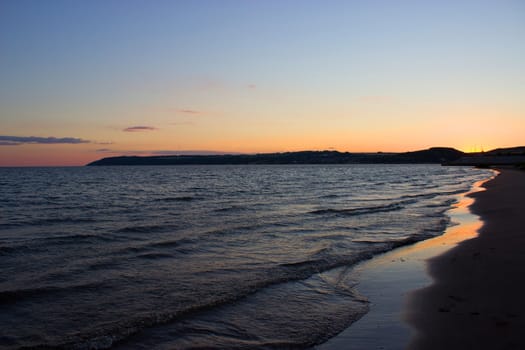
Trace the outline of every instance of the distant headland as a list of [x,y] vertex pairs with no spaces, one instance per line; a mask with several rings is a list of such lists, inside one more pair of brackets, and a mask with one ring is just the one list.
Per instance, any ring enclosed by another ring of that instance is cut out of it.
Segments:
[[486,159],[498,164],[497,159],[503,163],[517,164],[525,162],[525,147],[520,147],[501,149],[480,153],[465,153],[453,148],[443,147],[434,147],[424,150],[399,153],[382,152],[372,153],[356,153],[332,151],[305,151],[276,153],[208,155],[178,155],[156,156],[120,156],[103,158],[86,165],[91,166],[142,165],[195,165],[278,164],[427,164],[470,165],[490,165],[484,164]]

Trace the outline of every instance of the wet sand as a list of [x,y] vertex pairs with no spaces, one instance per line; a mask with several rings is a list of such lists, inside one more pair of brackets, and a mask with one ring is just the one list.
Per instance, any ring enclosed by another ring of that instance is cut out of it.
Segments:
[[413,293],[409,299],[406,318],[418,332],[407,347],[412,350],[453,349],[525,349],[525,172],[511,169],[502,169],[501,174],[484,185],[488,190],[474,194],[475,201],[470,210],[481,217],[483,224],[476,239],[467,240],[445,253],[429,260],[429,272],[434,281],[432,285]]

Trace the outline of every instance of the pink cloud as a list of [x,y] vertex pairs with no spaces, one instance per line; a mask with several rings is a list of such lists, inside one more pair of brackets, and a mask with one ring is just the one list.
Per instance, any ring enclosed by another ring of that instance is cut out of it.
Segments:
[[130,127],[123,129],[123,131],[128,132],[135,132],[152,131],[157,130],[157,128],[150,126],[134,126]]

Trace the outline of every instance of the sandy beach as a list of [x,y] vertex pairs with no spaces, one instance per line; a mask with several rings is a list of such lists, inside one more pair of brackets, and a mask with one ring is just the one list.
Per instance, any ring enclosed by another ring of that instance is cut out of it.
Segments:
[[408,349],[525,349],[525,282],[523,278],[525,274],[525,201],[525,172],[511,169],[502,169],[500,175],[485,184],[487,191],[473,194],[475,201],[470,210],[481,217],[483,225],[479,231],[479,237],[465,241],[445,253],[429,260],[429,272],[435,282],[431,285],[414,293],[410,297],[406,316],[409,322],[417,331]]

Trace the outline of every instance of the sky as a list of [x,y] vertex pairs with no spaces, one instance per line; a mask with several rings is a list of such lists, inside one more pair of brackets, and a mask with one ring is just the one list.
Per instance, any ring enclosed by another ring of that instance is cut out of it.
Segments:
[[333,149],[352,152],[407,151],[445,145],[466,151],[525,145],[525,0],[441,0],[437,1],[355,0],[168,0],[98,0],[82,1],[0,0],[0,166],[82,165],[107,156],[200,153],[251,153]]

